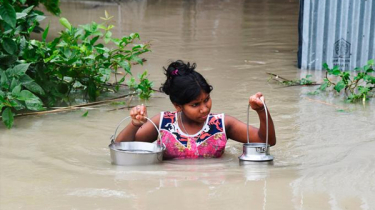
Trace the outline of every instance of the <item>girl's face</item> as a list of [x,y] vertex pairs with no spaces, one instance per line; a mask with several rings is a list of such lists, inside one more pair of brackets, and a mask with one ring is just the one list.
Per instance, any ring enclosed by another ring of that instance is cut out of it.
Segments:
[[183,114],[189,119],[199,123],[205,122],[211,109],[212,103],[210,96],[210,95],[202,91],[200,95],[194,100],[186,104],[181,106],[182,105],[177,106],[177,111],[183,111]]

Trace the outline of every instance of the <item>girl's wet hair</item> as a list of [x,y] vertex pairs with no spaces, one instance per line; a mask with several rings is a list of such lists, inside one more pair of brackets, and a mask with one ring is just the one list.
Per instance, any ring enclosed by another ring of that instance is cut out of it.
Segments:
[[167,78],[164,84],[163,83],[159,90],[169,95],[171,102],[176,104],[183,105],[188,103],[196,99],[201,93],[203,91],[208,94],[212,91],[213,87],[207,83],[206,79],[199,73],[195,71],[196,66],[195,62],[191,65],[180,60],[171,63],[167,68],[163,67],[165,74]]

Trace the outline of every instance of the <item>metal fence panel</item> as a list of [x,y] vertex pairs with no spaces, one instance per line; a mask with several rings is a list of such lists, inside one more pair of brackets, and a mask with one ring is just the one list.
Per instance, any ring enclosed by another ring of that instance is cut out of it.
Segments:
[[298,66],[302,69],[310,69],[321,70],[323,63],[327,63],[331,67],[338,64],[342,70],[351,70],[357,67],[360,67],[366,64],[368,60],[375,58],[375,4],[374,0],[300,0],[300,7],[299,30],[299,39]]

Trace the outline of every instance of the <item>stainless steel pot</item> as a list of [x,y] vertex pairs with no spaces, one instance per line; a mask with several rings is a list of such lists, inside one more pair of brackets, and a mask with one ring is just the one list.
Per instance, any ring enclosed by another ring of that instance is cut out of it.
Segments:
[[247,115],[247,143],[243,144],[243,154],[239,157],[240,161],[256,161],[254,162],[261,161],[272,161],[274,157],[270,155],[269,148],[270,147],[268,143],[268,114],[266,105],[262,99],[262,101],[265,109],[266,119],[266,143],[250,143],[249,140],[249,113],[250,105],[248,106]]
[[130,115],[121,121],[117,127],[115,131],[114,135],[111,136],[111,144],[109,145],[110,153],[112,164],[125,166],[136,165],[147,165],[159,163],[163,160],[163,154],[165,150],[165,145],[161,143],[161,136],[158,127],[148,118],[146,119],[153,124],[156,129],[158,133],[158,139],[153,143],[129,141],[131,142],[115,142],[116,134],[119,127],[121,123],[130,117]]

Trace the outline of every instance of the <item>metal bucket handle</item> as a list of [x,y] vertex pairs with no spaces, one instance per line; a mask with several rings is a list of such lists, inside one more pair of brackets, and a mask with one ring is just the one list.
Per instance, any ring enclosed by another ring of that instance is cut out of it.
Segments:
[[[268,146],[268,114],[267,107],[264,101],[260,97],[260,99],[262,102],[265,110],[266,118],[266,147],[260,147],[262,148],[262,152],[266,152],[268,148],[269,144]],[[247,116],[247,143],[249,143],[249,116],[250,104],[248,105]]]
[[[152,123],[152,124],[156,129],[158,133],[158,137],[159,143],[157,145],[158,147],[163,148],[161,140],[161,136],[160,132],[158,128],[155,124],[150,118],[146,117],[147,120]],[[120,122],[116,128],[114,133],[115,134],[111,136],[111,142],[113,143],[116,137],[116,134],[119,127],[122,123],[123,122],[132,116],[128,116],[126,117],[120,121]]]

